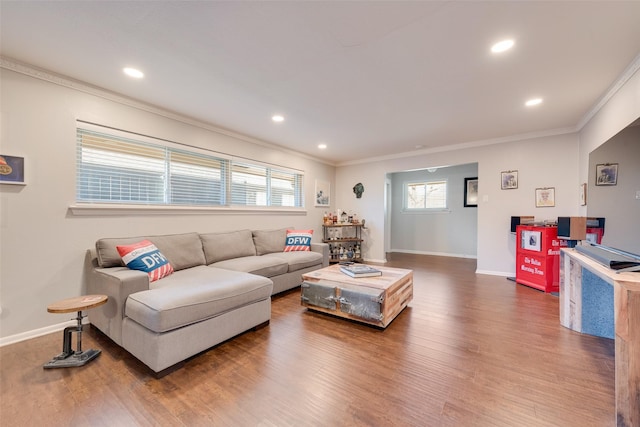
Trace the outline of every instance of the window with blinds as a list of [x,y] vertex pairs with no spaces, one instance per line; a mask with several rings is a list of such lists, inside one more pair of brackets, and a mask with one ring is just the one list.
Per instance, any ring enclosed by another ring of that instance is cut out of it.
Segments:
[[182,149],[161,144],[135,139],[136,134],[129,138],[120,132],[116,135],[78,127],[77,132],[77,202],[198,206],[218,206],[303,207],[303,173],[246,161],[237,161],[227,158],[204,154],[201,150]]
[[170,151],[168,166],[169,184],[168,189],[170,204],[193,205],[225,205],[225,170],[227,169],[226,160],[180,151]]
[[302,206],[302,175],[287,171],[248,163],[233,161],[231,169],[231,192],[233,205],[258,206],[269,206],[292,207]]
[[442,181],[420,182],[414,182],[405,184],[405,204],[404,208],[407,210],[447,209],[447,180]]

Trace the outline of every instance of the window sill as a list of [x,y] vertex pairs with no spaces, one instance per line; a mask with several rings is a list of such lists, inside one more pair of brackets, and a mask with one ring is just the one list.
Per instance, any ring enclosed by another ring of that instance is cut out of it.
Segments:
[[74,216],[130,216],[137,215],[141,216],[156,215],[176,215],[229,214],[240,215],[244,214],[251,215],[306,215],[307,211],[303,208],[279,207],[248,207],[230,206],[211,207],[155,205],[133,205],[111,204],[92,204],[88,203],[69,205],[69,211]]

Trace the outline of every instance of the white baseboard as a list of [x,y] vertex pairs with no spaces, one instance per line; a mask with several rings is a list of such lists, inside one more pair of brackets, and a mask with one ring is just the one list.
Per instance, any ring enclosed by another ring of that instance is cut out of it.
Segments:
[[[64,330],[67,326],[76,326],[78,321],[72,320],[65,322],[17,334],[1,338],[0,339],[0,347],[16,343],[41,336]],[[86,323],[86,319],[84,319],[83,323]]]
[[402,249],[391,249],[390,253],[391,252],[403,253],[423,255],[441,256],[472,259],[477,259],[476,255],[461,254],[457,254],[438,252],[421,251]]
[[370,259],[366,258],[368,259],[363,259],[364,262],[379,263],[383,264],[386,263],[387,263],[387,259]]
[[[431,252],[410,250],[400,249],[392,249],[391,252],[405,253],[423,255],[441,256],[472,259],[477,259],[477,256],[473,255],[460,254],[456,254],[437,252]],[[506,277],[514,277],[516,273],[510,272],[496,271],[480,270],[476,270],[476,274],[480,274],[497,276]]]
[[476,270],[476,274],[480,274],[497,276],[508,277],[514,277],[515,275],[514,273],[510,272],[491,271],[483,270]]

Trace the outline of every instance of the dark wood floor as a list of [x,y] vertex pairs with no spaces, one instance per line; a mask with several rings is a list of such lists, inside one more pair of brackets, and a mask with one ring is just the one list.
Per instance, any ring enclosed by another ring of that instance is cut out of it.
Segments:
[[504,278],[474,274],[476,260],[393,254],[389,265],[414,269],[414,300],[385,331],[312,312],[300,307],[298,290],[273,298],[271,325],[255,332],[246,333],[188,361],[184,367],[158,380],[139,362],[94,329],[84,334],[84,348],[102,348],[102,356],[82,368],[43,370],[42,365],[61,350],[61,332],[0,348],[1,385],[0,394],[0,424],[5,425],[61,425],[122,426],[126,425],[231,426],[614,426],[614,341],[581,335],[559,326],[558,298],[517,284]]

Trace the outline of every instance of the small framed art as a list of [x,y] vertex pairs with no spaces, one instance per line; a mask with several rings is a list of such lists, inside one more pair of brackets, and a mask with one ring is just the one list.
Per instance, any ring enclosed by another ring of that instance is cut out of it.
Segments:
[[323,206],[325,207],[330,206],[330,182],[321,180],[315,180],[315,206]]
[[477,207],[478,199],[478,180],[477,176],[472,178],[465,178],[464,181],[465,182],[464,187],[464,207]]
[[505,171],[501,172],[501,190],[514,189],[518,189],[518,171],[516,170],[514,171]]
[[25,185],[24,157],[20,157],[5,155],[0,155],[0,184],[10,184]]
[[617,185],[618,164],[611,164],[608,163],[604,164],[596,164],[596,186],[613,186]]
[[580,185],[580,205],[582,206],[586,206],[587,204],[587,185],[588,184],[584,183]]
[[544,188],[536,188],[535,193],[536,203],[536,207],[555,207],[555,187],[546,187]]

